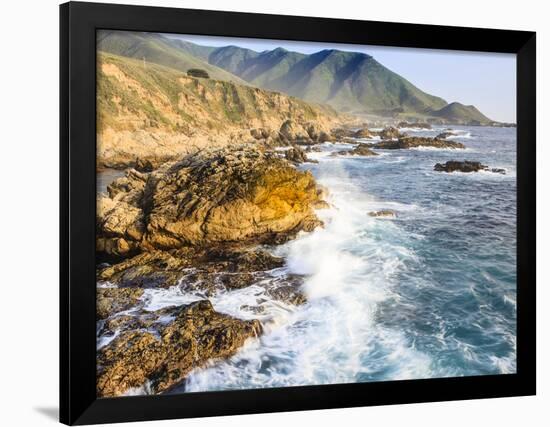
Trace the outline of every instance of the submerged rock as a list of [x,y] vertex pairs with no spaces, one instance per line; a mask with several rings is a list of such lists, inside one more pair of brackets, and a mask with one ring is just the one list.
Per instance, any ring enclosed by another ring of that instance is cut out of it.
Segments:
[[372,211],[367,214],[372,217],[376,217],[379,218],[383,217],[388,218],[394,218],[397,216],[396,215],[395,211],[391,210],[385,209],[386,210]]
[[380,155],[373,151],[370,147],[370,145],[362,143],[350,150],[343,150],[336,152],[331,155],[335,156],[375,156]]
[[300,287],[289,284],[287,285],[280,286],[268,290],[268,294],[273,298],[277,300],[282,301],[288,304],[295,305],[301,305],[306,303],[307,299]]
[[109,397],[118,396],[132,388],[147,385],[151,393],[157,394],[168,390],[182,381],[192,369],[202,366],[209,360],[216,358],[226,358],[232,355],[250,338],[256,337],[263,331],[260,322],[256,320],[241,320],[215,311],[208,300],[202,300],[177,308],[174,313],[176,319],[157,334],[147,331],[130,331],[124,332],[97,353],[98,367],[97,392],[99,397]]
[[450,148],[453,149],[462,149],[466,148],[462,143],[435,138],[406,136],[407,137],[401,137],[397,140],[390,140],[382,141],[373,145],[373,148],[384,149],[406,149],[418,147]]
[[436,137],[436,139],[445,139],[452,136],[456,136],[456,133],[452,131],[445,131],[441,133],[439,133]]
[[97,252],[115,256],[128,256],[140,251],[159,249],[167,250],[187,246],[199,246],[216,243],[229,242],[257,243],[278,242],[291,238],[301,230],[310,231],[322,223],[312,210],[321,203],[323,191],[316,183],[310,172],[299,171],[275,155],[249,146],[243,146],[239,148],[199,152],[185,157],[181,161],[168,163],[148,174],[132,171],[109,186],[109,197],[101,196],[98,201],[97,222]]
[[118,312],[129,309],[135,305],[143,294],[143,289],[117,288],[98,288],[96,296],[97,300],[96,307],[96,314],[98,319],[105,319]]

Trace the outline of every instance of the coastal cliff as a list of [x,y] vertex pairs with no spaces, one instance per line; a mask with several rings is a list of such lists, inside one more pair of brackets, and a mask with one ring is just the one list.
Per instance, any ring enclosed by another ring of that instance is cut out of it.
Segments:
[[292,123],[294,133],[315,139],[321,134],[327,134],[342,118],[330,107],[311,104],[286,95],[228,81],[191,77],[180,71],[159,65],[99,52],[97,60],[97,128],[98,166],[120,168],[135,166],[138,161],[148,161],[157,164],[203,148],[221,147],[248,142],[258,144],[271,145],[284,138],[288,123]]

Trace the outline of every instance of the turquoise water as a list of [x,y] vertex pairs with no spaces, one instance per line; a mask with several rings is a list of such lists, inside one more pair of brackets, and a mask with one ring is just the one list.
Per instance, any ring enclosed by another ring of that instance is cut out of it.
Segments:
[[[331,152],[343,149],[341,145],[323,144],[321,152],[309,154],[320,163],[305,165],[329,191],[330,209],[318,211],[326,226],[270,251],[286,257],[287,264],[249,288],[214,295],[211,300],[217,310],[242,318],[258,318],[266,325],[264,335],[249,342],[232,359],[212,362],[206,367],[195,371],[175,392],[356,382],[511,373],[516,369],[516,176],[515,128],[453,127],[461,134],[455,139],[467,145],[467,150],[388,150],[375,157],[332,157]],[[292,275],[303,277],[303,289],[309,301],[297,308],[271,299],[265,290]],[[492,167],[506,169],[506,176],[489,172],[447,174],[432,171],[434,164],[452,159],[480,161]],[[148,310],[201,297],[184,293],[180,289],[148,290]],[[396,219],[371,218],[367,212],[389,208],[396,212]],[[433,136],[441,129],[409,133]],[[250,311],[251,305],[263,310]]]

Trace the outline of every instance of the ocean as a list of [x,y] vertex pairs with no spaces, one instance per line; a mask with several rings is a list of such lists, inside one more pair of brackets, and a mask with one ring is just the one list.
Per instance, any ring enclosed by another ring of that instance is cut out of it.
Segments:
[[[332,156],[332,152],[354,147],[350,144],[321,144],[321,151],[307,154],[318,162],[299,166],[311,171],[319,183],[328,189],[330,208],[317,211],[325,226],[278,247],[267,247],[271,252],[286,258],[286,267],[273,270],[251,287],[215,294],[210,299],[216,310],[246,319],[259,318],[265,325],[263,336],[249,342],[230,359],[210,362],[207,366],[196,370],[174,392],[186,392],[395,380],[514,373],[516,369],[516,128],[505,128],[452,126],[458,135],[450,138],[466,145],[466,150],[439,149],[377,150],[381,155],[372,157]],[[302,277],[307,303],[301,306],[288,305],[269,296],[265,289],[291,277]],[[204,298],[174,287],[169,289],[146,289],[144,297],[147,311]],[[475,160],[494,168],[506,169],[505,175],[485,171],[467,174],[434,172],[434,165],[449,160]],[[434,136],[445,128],[431,130],[403,129],[411,135]],[[368,213],[385,209],[395,211],[396,218],[374,218]]]

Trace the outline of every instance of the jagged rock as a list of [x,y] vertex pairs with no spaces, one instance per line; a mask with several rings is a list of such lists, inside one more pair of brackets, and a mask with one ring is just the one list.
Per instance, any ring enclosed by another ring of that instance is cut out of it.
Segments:
[[121,288],[97,288],[97,299],[96,312],[98,320],[107,318],[113,314],[130,308],[135,305],[143,294],[143,289]]
[[373,148],[384,149],[407,149],[417,147],[451,148],[456,149],[464,149],[465,147],[462,143],[435,138],[406,136],[408,137],[401,137],[397,140],[386,140],[372,145]]
[[143,288],[156,287],[169,287],[175,285],[182,278],[184,269],[193,267],[195,256],[194,251],[187,250],[185,247],[176,251],[157,251],[145,252],[123,261],[117,264],[100,269],[97,274],[98,281],[106,281],[127,287],[139,287]]
[[355,138],[372,138],[373,135],[372,134],[369,130],[367,127],[360,129],[355,132],[354,135]]
[[395,139],[399,138],[403,136],[397,128],[390,126],[376,133],[383,139]]
[[195,289],[206,290],[212,290],[220,285],[229,288],[235,288],[247,286],[253,282],[255,276],[249,273],[272,270],[284,266],[284,259],[274,256],[263,250],[255,250],[241,252],[228,249],[204,249],[182,248],[177,250],[145,252],[117,264],[100,269],[97,274],[98,280],[114,283],[120,286],[145,288],[154,287],[169,287],[178,284],[184,277]]
[[352,130],[348,128],[342,127],[344,128],[336,128],[332,130],[332,138],[335,140],[341,140],[345,138],[354,138],[355,136],[355,131]]
[[480,162],[472,161],[448,161],[444,164],[437,163],[434,167],[434,171],[447,172],[449,173],[457,171],[466,173],[475,172],[482,170],[487,170],[488,166],[484,165]]
[[375,152],[370,148],[370,145],[361,143],[355,147],[351,150],[343,150],[336,152],[331,155],[335,156],[375,156],[379,154]]
[[137,171],[142,172],[151,172],[155,167],[151,159],[146,159],[138,158],[135,163],[134,167]]
[[501,168],[493,168],[492,167],[491,172],[501,174],[506,174],[506,170]]
[[268,291],[268,294],[273,298],[277,300],[282,301],[288,304],[295,305],[301,305],[306,303],[307,299],[303,292],[301,291],[299,287],[290,284],[273,288]]
[[321,223],[312,209],[322,200],[322,189],[318,187],[311,173],[299,171],[275,155],[247,145],[236,148],[230,148],[201,152],[184,157],[181,161],[167,163],[147,175],[134,171],[116,181],[108,187],[109,196],[98,199],[97,226],[98,230],[97,251],[111,255],[129,255],[139,250],[168,249],[224,242],[268,243],[290,238],[302,230],[311,230]]
[[321,131],[317,140],[318,143],[321,143],[333,141],[333,139],[331,135],[327,132],[325,131]]
[[202,300],[176,309],[176,319],[161,330],[159,337],[149,331],[132,331],[124,332],[98,352],[98,369],[97,392],[99,397],[108,397],[119,396],[131,388],[143,386],[147,382],[150,392],[157,394],[168,390],[182,381],[192,369],[202,366],[209,360],[216,358],[226,358],[232,355],[250,338],[257,337],[262,331],[261,325],[258,320],[244,321],[215,311],[208,300]]
[[288,119],[282,124],[279,132],[283,139],[290,143],[301,144],[309,144],[313,142],[308,131],[305,127],[290,119]]
[[307,162],[313,163],[317,163],[317,161],[315,160],[310,160],[307,156],[305,151],[299,147],[295,146],[285,151],[285,157],[287,160],[292,162],[296,164],[299,164]]
[[372,211],[367,214],[372,217],[380,218],[383,217],[390,218],[394,218],[396,217],[396,213],[392,210],[384,209],[386,210]]

